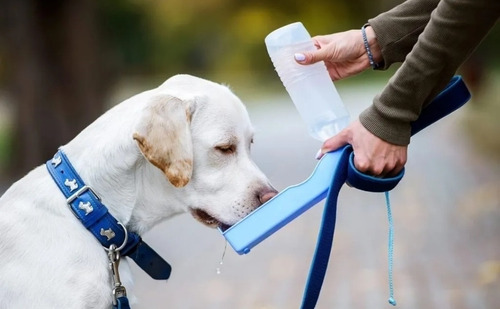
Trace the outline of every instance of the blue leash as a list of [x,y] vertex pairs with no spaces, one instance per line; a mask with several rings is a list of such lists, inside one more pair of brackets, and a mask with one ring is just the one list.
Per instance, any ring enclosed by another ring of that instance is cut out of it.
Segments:
[[115,301],[117,301],[117,305],[113,305],[113,309],[130,309],[129,301],[128,301],[127,297],[120,297]]
[[396,306],[396,301],[394,298],[393,275],[393,262],[394,240],[394,228],[391,209],[390,199],[389,195],[389,191],[386,191],[385,194],[386,203],[388,220],[389,227],[388,248],[388,270],[389,292],[389,297],[388,301],[391,305]]
[[313,309],[315,306],[320,293],[330,256],[335,228],[337,207],[337,200],[339,192],[344,183],[347,176],[347,160],[350,153],[350,146],[343,148],[341,156],[339,160],[339,165],[333,177],[333,182],[328,193],[323,215],[315,253],[311,266],[301,308],[304,309]]
[[[359,172],[354,166],[354,156],[351,145],[348,145],[336,151],[341,155],[328,192],[316,249],[311,265],[308,279],[306,284],[301,309],[314,309],[317,303],[326,272],[332,247],[336,221],[337,203],[339,192],[344,183],[361,190],[372,192],[385,192],[389,229],[388,261],[389,267],[389,303],[395,305],[392,273],[393,269],[393,247],[394,229],[389,196],[389,192],[397,185],[404,175],[404,168],[397,176],[389,178],[377,178]],[[423,109],[419,118],[412,124],[411,133],[413,135],[433,123],[461,107],[469,100],[471,96],[465,84],[460,76],[454,76],[450,82],[440,94],[428,105]]]

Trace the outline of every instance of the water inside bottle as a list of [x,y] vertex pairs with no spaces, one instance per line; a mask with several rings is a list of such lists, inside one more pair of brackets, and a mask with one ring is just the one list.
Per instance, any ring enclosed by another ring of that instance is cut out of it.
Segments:
[[316,122],[309,130],[310,135],[315,138],[323,142],[328,139],[337,134],[349,124],[349,115],[341,118],[335,119],[326,119],[326,118]]
[[270,34],[265,40],[269,55],[277,72],[299,113],[309,129],[310,135],[316,139],[324,141],[336,134],[349,123],[349,115],[329,75],[324,62],[307,65],[298,64],[294,58],[294,53],[316,50],[314,45],[307,31],[300,22],[283,27]]

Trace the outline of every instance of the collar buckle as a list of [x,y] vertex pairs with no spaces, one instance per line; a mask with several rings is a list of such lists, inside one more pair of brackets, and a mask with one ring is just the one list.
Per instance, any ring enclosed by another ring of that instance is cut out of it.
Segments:
[[90,191],[97,199],[97,200],[101,201],[101,199],[99,195],[90,187],[86,185],[85,185],[79,189],[79,190],[69,197],[67,199],[67,204],[71,205],[71,203],[81,195],[87,191]]

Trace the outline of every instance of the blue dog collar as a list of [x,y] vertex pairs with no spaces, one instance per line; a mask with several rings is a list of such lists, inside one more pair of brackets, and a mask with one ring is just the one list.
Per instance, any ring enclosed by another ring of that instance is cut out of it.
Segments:
[[76,217],[95,237],[106,250],[114,246],[121,256],[128,256],[134,260],[137,264],[140,267],[154,279],[165,280],[169,278],[171,271],[171,266],[143,241],[139,235],[133,232],[127,231],[126,227],[109,213],[108,209],[101,201],[99,196],[88,186],[83,181],[73,167],[67,157],[60,148],[53,158],[47,161],[46,166],[50,174],[57,185],[66,198],[69,208]]

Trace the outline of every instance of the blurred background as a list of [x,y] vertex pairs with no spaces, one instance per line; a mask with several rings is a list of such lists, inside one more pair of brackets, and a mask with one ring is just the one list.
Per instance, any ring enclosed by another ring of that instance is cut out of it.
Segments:
[[[155,87],[172,75],[186,73],[229,85],[246,104],[257,130],[254,158],[279,190],[304,180],[315,166],[314,156],[320,144],[309,138],[267,55],[263,38],[272,30],[292,22],[301,21],[313,36],[360,27],[368,19],[402,2],[394,0],[307,1],[217,0],[53,0],[0,0],[0,192],[31,169],[49,159],[59,146],[66,143],[107,109],[134,94]],[[406,179],[394,194],[396,228],[403,230],[395,238],[400,255],[396,281],[403,291],[403,308],[500,308],[500,137],[500,58],[500,30],[498,24],[460,70],[473,94],[471,102],[447,121],[411,142]],[[137,291],[143,308],[293,308],[298,306],[319,223],[320,207],[316,207],[277,235],[266,247],[241,259],[228,249],[222,274],[214,274],[225,244],[215,230],[210,234],[186,215],[153,229],[147,236],[179,271],[166,285],[153,282],[138,272]],[[384,261],[385,231],[383,198],[378,198],[375,215],[363,207],[375,203],[371,195],[348,188],[340,203],[350,205],[336,239],[342,249],[334,249],[334,259],[319,308],[379,308],[385,305]],[[335,83],[354,119],[371,101],[398,67],[383,72],[369,72]],[[380,231],[380,239],[373,240],[373,231]]]

